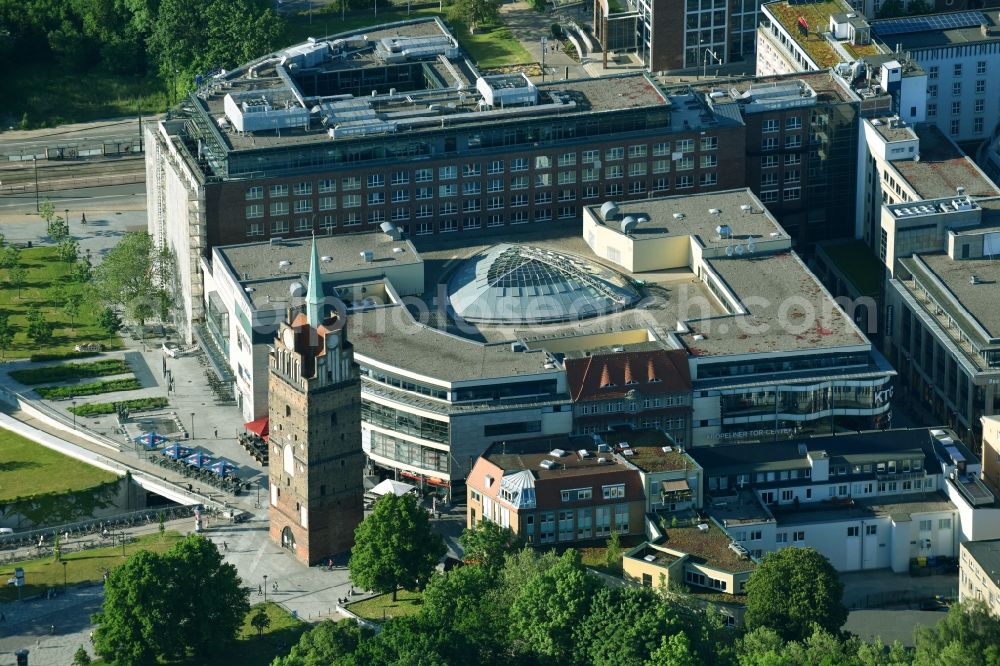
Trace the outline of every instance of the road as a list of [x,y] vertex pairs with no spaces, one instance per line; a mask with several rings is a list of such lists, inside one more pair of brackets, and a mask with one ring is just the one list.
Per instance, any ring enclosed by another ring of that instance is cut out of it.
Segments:
[[[53,201],[56,211],[61,211],[66,207],[76,210],[100,210],[104,211],[145,209],[146,205],[145,183],[137,183],[40,192],[40,197]],[[30,192],[16,194],[0,195],[0,222],[6,217],[35,213],[35,194]]]

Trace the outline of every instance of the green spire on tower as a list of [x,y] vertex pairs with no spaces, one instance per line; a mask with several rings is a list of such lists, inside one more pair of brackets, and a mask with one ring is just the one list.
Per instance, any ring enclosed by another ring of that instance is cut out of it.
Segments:
[[307,297],[307,316],[309,325],[315,328],[319,326],[323,319],[322,310],[324,300],[320,270],[320,264],[315,237],[313,235],[310,262],[310,267]]

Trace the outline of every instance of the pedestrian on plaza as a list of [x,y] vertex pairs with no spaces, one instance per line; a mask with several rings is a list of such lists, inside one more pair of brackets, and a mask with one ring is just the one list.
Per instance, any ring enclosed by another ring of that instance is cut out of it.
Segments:
[[50,634],[54,635],[55,631],[55,625],[53,624],[54,625],[50,625]]
[[258,596],[262,596],[263,592],[262,591],[262,586],[260,585],[258,585]]
[[273,592],[277,593],[278,589],[278,585],[277,582],[274,582],[273,585],[272,590],[273,588]]
[[228,551],[228,545],[226,541],[223,542],[224,551]]
[[214,436],[217,440],[218,436],[218,430],[216,427],[214,430]]

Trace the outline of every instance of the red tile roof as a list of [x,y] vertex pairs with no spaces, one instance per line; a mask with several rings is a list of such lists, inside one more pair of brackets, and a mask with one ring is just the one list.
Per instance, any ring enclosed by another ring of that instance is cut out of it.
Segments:
[[622,352],[594,355],[583,358],[570,358],[565,360],[569,388],[574,401],[603,400],[624,397],[628,391],[634,389],[643,394],[687,393],[692,388],[686,352],[682,350],[650,350],[648,351]]

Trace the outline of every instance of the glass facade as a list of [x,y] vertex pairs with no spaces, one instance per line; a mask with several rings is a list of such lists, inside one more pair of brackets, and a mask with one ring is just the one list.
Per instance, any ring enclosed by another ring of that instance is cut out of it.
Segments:
[[448,474],[450,469],[447,452],[404,440],[375,431],[371,431],[369,453],[399,463],[413,466],[422,469]]
[[431,441],[443,443],[449,443],[450,428],[448,421],[440,421],[405,412],[377,403],[362,398],[361,411],[361,421]]

